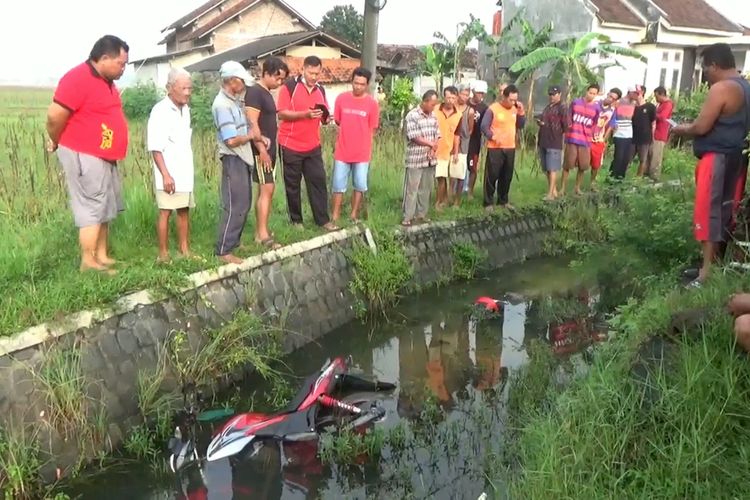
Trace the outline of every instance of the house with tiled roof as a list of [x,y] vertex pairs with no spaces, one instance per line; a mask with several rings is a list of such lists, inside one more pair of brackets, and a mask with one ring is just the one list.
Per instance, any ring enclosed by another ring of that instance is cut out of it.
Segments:
[[[209,0],[202,5],[169,24],[162,31],[163,37],[160,43],[165,46],[166,51],[161,54],[138,58],[138,54],[130,54],[137,58],[131,62],[138,82],[153,81],[160,87],[165,84],[170,68],[183,67],[191,71],[215,71],[225,60],[238,60],[252,70],[266,57],[273,55],[296,58],[314,54],[324,60],[327,67],[350,67],[352,62],[330,62],[326,60],[351,59],[359,62],[360,52],[346,42],[323,32],[283,0]],[[331,79],[341,71],[334,70]]]
[[[504,0],[501,9],[506,22],[523,7],[525,16],[533,25],[540,27],[549,21],[553,23],[555,39],[579,37],[588,32],[597,32],[609,36],[614,43],[636,49],[648,59],[646,63],[626,58],[618,59],[619,66],[610,67],[604,70],[604,88],[616,86],[624,89],[635,84],[645,85],[648,91],[662,85],[674,94],[690,91],[703,81],[700,59],[701,49],[716,42],[729,43],[733,49],[739,70],[744,73],[750,72],[750,37],[747,28],[731,20],[711,5],[709,0],[538,0],[531,2],[524,0]],[[588,62],[593,66],[609,61],[593,59]],[[748,2],[737,2],[743,5]]]

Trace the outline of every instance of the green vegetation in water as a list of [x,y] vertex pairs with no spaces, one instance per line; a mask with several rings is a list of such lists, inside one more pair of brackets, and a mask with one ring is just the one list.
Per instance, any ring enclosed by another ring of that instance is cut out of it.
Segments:
[[383,231],[377,233],[375,240],[378,251],[374,252],[369,247],[363,244],[357,246],[351,254],[350,259],[353,265],[353,278],[350,284],[351,290],[357,298],[358,302],[356,309],[359,317],[363,317],[367,311],[373,315],[382,313],[397,302],[402,292],[413,276],[413,270],[401,244],[395,234]]
[[453,276],[459,279],[469,280],[475,277],[480,267],[487,260],[487,253],[479,248],[474,244],[470,242],[457,242],[452,245],[451,250],[453,258]]
[[[608,320],[615,339],[597,349],[589,372],[560,393],[540,382],[550,377],[547,363],[530,364],[523,384],[510,390],[510,415],[515,419],[518,439],[512,459],[491,470],[492,483],[509,484],[510,498],[608,498],[614,490],[623,498],[739,498],[745,496],[750,437],[747,410],[750,406],[750,380],[747,356],[739,356],[734,345],[732,321],[724,309],[730,295],[738,290],[748,290],[749,276],[718,269],[701,290],[685,290],[678,286],[677,269],[698,255],[690,234],[690,190],[668,189],[620,197],[612,206],[602,206],[596,217],[597,227],[585,231],[601,231],[599,241],[576,241],[575,231],[580,229],[573,218],[565,220],[573,211],[563,213],[563,221],[574,232],[562,234],[579,252],[592,257],[604,253],[616,259],[607,272],[630,291],[632,297]],[[670,334],[674,312],[708,310],[705,325],[674,339]]]

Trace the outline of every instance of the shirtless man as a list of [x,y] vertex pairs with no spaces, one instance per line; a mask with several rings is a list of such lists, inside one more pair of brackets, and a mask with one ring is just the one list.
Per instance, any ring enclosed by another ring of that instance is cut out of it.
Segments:
[[712,264],[720,254],[722,245],[728,241],[737,209],[744,191],[747,165],[747,157],[742,154],[750,125],[750,85],[737,71],[733,54],[727,44],[719,43],[707,47],[702,54],[702,68],[710,86],[706,100],[698,116],[694,122],[677,126],[671,130],[676,135],[694,138],[693,146],[695,155],[699,159],[696,168],[696,190],[693,223],[694,233],[702,248],[703,262],[697,277],[689,286],[698,287],[707,279]]

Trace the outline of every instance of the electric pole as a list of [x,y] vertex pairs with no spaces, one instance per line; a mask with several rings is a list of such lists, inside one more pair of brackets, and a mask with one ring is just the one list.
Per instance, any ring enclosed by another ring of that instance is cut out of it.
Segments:
[[370,93],[375,94],[377,84],[376,80],[377,70],[377,57],[378,37],[379,13],[385,6],[388,0],[365,0],[364,15],[364,33],[361,62],[363,67],[371,71],[373,75],[370,86]]

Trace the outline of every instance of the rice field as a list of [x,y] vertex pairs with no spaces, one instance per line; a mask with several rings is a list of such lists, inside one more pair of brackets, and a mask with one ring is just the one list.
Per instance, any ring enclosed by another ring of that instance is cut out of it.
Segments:
[[[0,288],[4,292],[0,302],[0,335],[9,335],[26,327],[85,308],[109,304],[121,295],[147,287],[170,290],[190,273],[219,265],[212,252],[219,212],[219,166],[212,133],[193,133],[196,168],[195,194],[197,205],[191,216],[191,247],[204,260],[174,260],[171,265],[157,265],[156,216],[152,170],[145,144],[145,124],[130,123],[130,148],[128,158],[119,165],[123,179],[126,210],[111,226],[112,256],[121,261],[115,276],[78,272],[77,232],[68,209],[64,180],[56,156],[46,153],[45,113],[52,96],[52,89],[7,88],[0,88],[0,235]],[[368,223],[377,228],[394,227],[399,223],[402,191],[404,142],[398,130],[382,130],[376,137],[370,174],[370,193],[368,201]],[[511,202],[520,207],[540,203],[546,188],[533,149],[519,152],[516,177],[511,192]],[[305,206],[305,230],[293,230],[288,223],[283,186],[280,182],[275,195],[270,225],[280,243],[291,243],[321,234]],[[664,173],[673,177],[692,168],[692,159],[684,152],[676,150],[667,154]],[[478,197],[454,209],[431,215],[434,219],[453,219],[481,213],[481,201]],[[262,252],[262,248],[253,241],[254,219],[251,215],[243,239],[245,249],[237,255],[246,256]],[[332,167],[333,132],[324,131],[324,151],[327,167]]]

